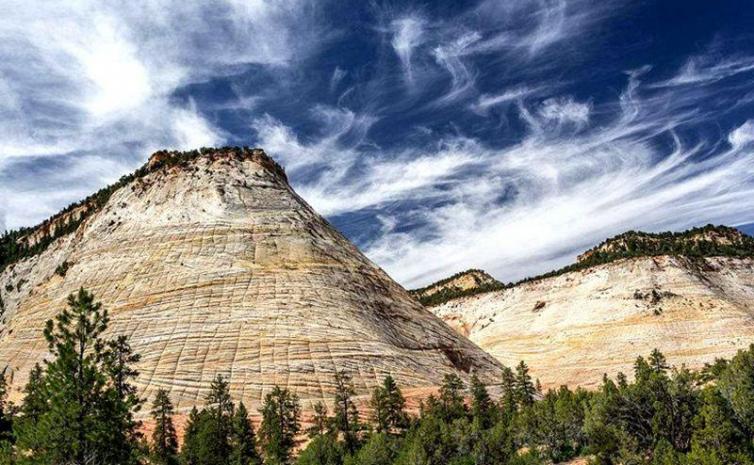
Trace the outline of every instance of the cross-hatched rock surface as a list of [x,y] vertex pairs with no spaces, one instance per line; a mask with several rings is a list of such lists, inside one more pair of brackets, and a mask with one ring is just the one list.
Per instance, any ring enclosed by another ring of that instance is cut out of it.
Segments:
[[697,258],[660,256],[619,260],[611,263],[522,284],[504,290],[455,299],[429,309],[507,366],[512,366],[524,359],[546,388],[562,385],[594,387],[600,384],[603,373],[613,376],[622,371],[631,377],[633,363],[638,355],[646,356],[655,348],[659,348],[672,364],[698,368],[718,357],[729,357],[754,342],[754,260],[747,258],[715,257]]
[[[49,354],[42,333],[44,323],[64,308],[66,296],[82,287],[92,291],[111,314],[110,335],[127,335],[135,351],[142,355],[136,384],[142,396],[151,401],[157,388],[167,389],[180,412],[202,404],[212,379],[219,373],[230,379],[231,395],[254,409],[275,384],[289,388],[300,396],[306,409],[316,400],[331,398],[335,370],[351,372],[357,391],[364,396],[389,373],[405,389],[423,390],[440,385],[445,374],[456,373],[466,378],[475,371],[487,382],[496,382],[500,368],[496,361],[429,312],[314,211],[291,188],[280,170],[272,169],[271,161],[259,150],[242,156],[204,155],[182,165],[159,167],[114,192],[105,206],[84,221],[76,231],[57,240],[42,253],[8,266],[0,275],[0,294],[6,307],[0,326],[0,364],[12,378],[13,394],[17,399],[33,365]],[[55,271],[64,262],[68,267],[63,274]]]

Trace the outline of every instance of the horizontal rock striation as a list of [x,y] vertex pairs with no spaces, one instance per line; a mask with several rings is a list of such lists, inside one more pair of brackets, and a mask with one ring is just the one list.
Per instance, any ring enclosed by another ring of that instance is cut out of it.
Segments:
[[637,355],[646,355],[654,348],[660,348],[672,364],[698,367],[719,357],[729,357],[754,342],[754,259],[735,257],[687,257],[666,255],[618,260],[605,264],[524,283],[503,290],[452,300],[431,308],[433,312],[509,367],[524,359],[546,388],[562,385],[596,387],[604,374],[614,375],[621,371],[630,375]]
[[420,305],[412,297],[315,212],[290,187],[281,168],[260,150],[225,150],[191,156],[159,151],[138,176],[113,191],[102,207],[84,219],[74,232],[55,239],[44,251],[11,264],[0,273],[0,295],[5,307],[0,326],[0,364],[12,378],[13,396],[18,397],[32,366],[48,354],[42,331],[45,321],[65,307],[65,296],[81,287],[91,290],[111,313],[110,333],[128,335],[135,351],[142,355],[136,384],[142,396],[151,400],[157,388],[167,389],[180,412],[202,403],[212,379],[219,373],[229,378],[231,394],[254,408],[274,384],[288,387],[300,395],[306,408],[314,401],[331,397],[335,370],[350,371],[359,394],[365,394],[389,373],[406,389],[425,389],[439,385],[444,375],[453,372],[467,378],[474,371],[489,383],[497,380],[499,364]]

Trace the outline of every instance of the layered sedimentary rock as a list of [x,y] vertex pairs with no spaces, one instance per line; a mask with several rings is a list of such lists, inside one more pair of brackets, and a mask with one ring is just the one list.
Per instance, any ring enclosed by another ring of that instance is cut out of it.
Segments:
[[604,372],[613,376],[620,371],[630,374],[637,355],[646,355],[654,348],[660,348],[672,364],[698,367],[719,357],[727,357],[754,342],[754,261],[750,258],[657,256],[625,259],[520,284],[503,290],[454,299],[430,309],[503,363],[511,366],[524,359],[545,386],[569,385],[591,387],[598,385]]
[[0,295],[6,308],[0,326],[0,365],[11,376],[14,396],[18,396],[32,366],[48,354],[42,331],[44,324],[64,307],[66,295],[82,287],[92,291],[111,314],[110,334],[127,334],[135,351],[142,355],[136,384],[142,396],[150,400],[157,388],[166,388],[180,411],[202,403],[212,379],[219,373],[229,378],[232,397],[254,407],[275,384],[290,388],[301,397],[305,408],[313,401],[331,396],[335,370],[351,372],[358,392],[363,395],[390,373],[405,390],[437,387],[445,374],[455,373],[467,378],[473,371],[491,383],[498,376],[498,363],[425,309],[305,203],[289,186],[281,169],[260,150],[218,150],[172,162],[177,155],[163,152],[153,157],[137,177],[114,190],[102,207],[87,216],[74,232],[56,239],[43,252],[8,265],[0,274]]

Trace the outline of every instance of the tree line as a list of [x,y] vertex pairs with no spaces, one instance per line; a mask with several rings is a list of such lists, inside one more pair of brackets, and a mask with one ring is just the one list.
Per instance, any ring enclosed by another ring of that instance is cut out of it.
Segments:
[[522,279],[516,282],[503,283],[495,281],[466,289],[454,287],[444,288],[432,294],[422,296],[421,292],[431,287],[441,285],[474,269],[459,273],[420,289],[410,291],[425,306],[436,306],[458,298],[516,287],[522,284],[549,278],[576,271],[582,270],[623,259],[667,255],[687,257],[698,262],[701,258],[718,256],[745,258],[754,256],[754,239],[734,228],[721,225],[708,224],[681,232],[672,232],[650,233],[629,231],[608,239],[583,254],[579,261],[558,269],[535,276]]
[[360,413],[351,376],[339,371],[334,374],[334,398],[330,404],[316,403],[306,429],[302,423],[300,401],[294,392],[276,386],[266,395],[259,411],[262,423],[256,431],[245,404],[233,402],[228,381],[220,375],[213,380],[203,409],[193,408],[187,419],[181,448],[174,422],[175,412],[167,391],[159,389],[150,407],[154,427],[147,438],[135,417],[142,405],[132,381],[138,374],[133,367],[139,360],[125,337],[103,338],[110,318],[92,294],[82,289],[68,298],[68,307],[44,327],[50,358],[32,369],[19,406],[8,403],[5,377],[0,377],[0,464],[79,465],[263,465],[534,465],[559,462],[586,455],[593,465],[701,465],[754,464],[754,345],[728,360],[719,359],[697,371],[669,366],[663,354],[656,350],[635,361],[632,381],[622,372],[612,379],[605,376],[596,392],[564,387],[544,392],[523,361],[513,369],[504,366],[494,392],[472,374],[468,385],[457,375],[447,374],[438,392],[422,400],[417,414],[409,413],[401,389],[389,375],[372,391],[368,410]]

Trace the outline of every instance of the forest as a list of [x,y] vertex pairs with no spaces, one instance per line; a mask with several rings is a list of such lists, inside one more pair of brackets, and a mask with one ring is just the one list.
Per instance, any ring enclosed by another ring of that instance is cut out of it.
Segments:
[[620,372],[613,380],[605,376],[598,390],[570,389],[564,386],[544,393],[523,360],[514,368],[503,367],[493,391],[472,375],[467,385],[458,375],[448,374],[439,390],[421,401],[418,412],[409,411],[400,388],[389,375],[373,390],[367,408],[360,408],[349,373],[338,371],[334,378],[335,394],[330,404],[316,403],[313,417],[303,425],[301,405],[296,394],[283,387],[274,387],[266,395],[258,413],[262,420],[256,431],[245,405],[232,399],[226,378],[217,375],[201,409],[195,408],[189,414],[180,448],[174,411],[168,392],[160,389],[149,404],[152,429],[147,436],[137,414],[146,404],[132,383],[138,373],[133,367],[140,359],[125,337],[104,338],[109,321],[108,312],[83,288],[68,297],[68,306],[43,329],[51,356],[31,371],[21,404],[8,403],[6,377],[0,378],[0,464],[94,464],[235,465],[268,464],[333,465],[548,464],[586,456],[591,464],[706,465],[754,463],[754,345],[728,360],[719,359],[697,371],[671,366],[657,349],[635,361],[632,379]]

